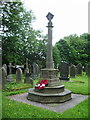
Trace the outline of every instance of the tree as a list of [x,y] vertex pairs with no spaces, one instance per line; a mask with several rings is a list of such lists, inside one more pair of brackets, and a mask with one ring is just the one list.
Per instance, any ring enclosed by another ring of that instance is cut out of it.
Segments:
[[15,64],[24,64],[27,57],[28,58],[29,58],[31,63],[36,60],[38,59],[42,61],[44,61],[43,60],[45,56],[45,52],[44,48],[46,49],[45,45],[46,40],[45,36],[42,36],[40,31],[38,30],[34,30],[31,23],[35,20],[35,18],[32,11],[26,11],[24,8],[22,3],[20,2],[7,2],[2,5],[3,14],[2,12],[2,27],[3,31],[2,36],[3,36],[2,38],[3,52],[2,50],[3,55],[2,58],[4,63],[9,64],[7,63],[11,62]]
[[71,63],[77,65],[75,64],[82,63],[83,67],[84,66],[88,63],[88,42],[89,44],[88,39],[90,36],[90,35],[89,35],[86,33],[85,33],[79,36],[76,35],[76,34],[65,37],[63,39],[56,43],[56,45],[60,52],[62,62],[63,61],[65,61],[71,64]]
[[59,64],[61,61],[60,51],[59,50],[56,45],[53,47],[53,56],[55,68],[58,68]]

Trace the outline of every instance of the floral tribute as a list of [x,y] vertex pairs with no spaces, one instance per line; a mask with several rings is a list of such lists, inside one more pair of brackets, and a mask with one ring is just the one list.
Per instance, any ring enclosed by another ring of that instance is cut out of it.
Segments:
[[48,80],[42,80],[36,85],[35,86],[36,88],[40,90],[46,88],[44,87],[48,85]]

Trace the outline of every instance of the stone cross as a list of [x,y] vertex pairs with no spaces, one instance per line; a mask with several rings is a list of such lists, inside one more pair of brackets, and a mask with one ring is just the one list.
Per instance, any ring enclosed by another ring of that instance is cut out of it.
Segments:
[[29,74],[28,61],[28,58],[26,58],[26,63],[25,74],[27,74],[28,73]]
[[48,40],[47,53],[46,67],[48,69],[54,69],[53,55],[52,50],[52,27],[53,29],[52,22],[51,21],[54,15],[53,15],[49,12],[46,17],[47,17],[48,21],[49,20],[48,24],[47,28],[48,26]]
[[54,15],[49,12],[46,17],[47,17],[48,21],[49,19],[48,26],[50,26],[52,27],[52,22],[51,21],[54,16]]
[[9,74],[12,74],[12,63],[9,63],[8,68],[9,66]]

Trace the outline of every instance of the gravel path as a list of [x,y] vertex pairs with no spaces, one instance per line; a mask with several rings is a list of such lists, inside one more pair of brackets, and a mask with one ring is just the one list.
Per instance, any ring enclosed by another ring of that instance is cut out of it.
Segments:
[[89,97],[85,95],[76,94],[72,94],[72,99],[64,103],[60,103],[54,104],[55,103],[51,104],[43,104],[28,100],[27,101],[27,97],[28,93],[22,93],[24,94],[20,94],[7,97],[9,98],[9,99],[21,102],[35,106],[50,110],[56,112],[60,113],[75,106],[75,105],[79,104],[79,103],[87,98]]

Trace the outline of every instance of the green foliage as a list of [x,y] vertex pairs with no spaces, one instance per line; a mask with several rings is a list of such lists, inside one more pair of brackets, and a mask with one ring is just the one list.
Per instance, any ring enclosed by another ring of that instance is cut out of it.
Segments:
[[14,64],[24,64],[25,62],[26,57],[28,57],[30,59],[30,63],[34,62],[35,61],[39,60],[40,62],[41,63],[45,61],[45,59],[46,51],[45,53],[46,47],[46,37],[40,34],[42,33],[38,30],[34,30],[31,23],[35,20],[35,18],[32,11],[26,11],[21,2],[7,2],[2,5],[3,14],[2,19],[2,30],[3,28],[2,37],[2,43],[3,49],[2,53],[3,65],[4,63],[8,64],[10,62]]
[[88,42],[90,39],[87,38],[90,38],[90,35],[86,33],[85,33],[79,36],[75,35],[77,34],[73,35],[72,35],[65,37],[58,42],[57,41],[56,45],[59,51],[60,55],[62,61],[65,61],[71,64],[71,63],[77,65],[75,64],[82,63],[83,67],[84,66],[88,63],[88,45],[89,47],[88,43],[90,42]]
[[54,45],[53,50],[53,57],[55,68],[58,68],[59,64],[61,60],[61,56],[59,51],[56,45],[55,47]]

